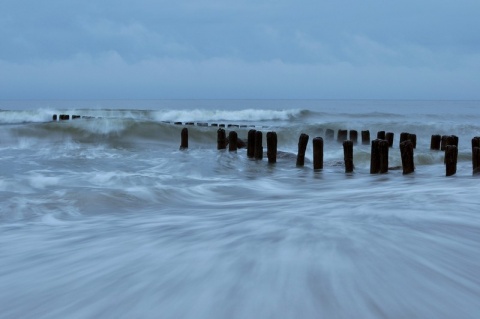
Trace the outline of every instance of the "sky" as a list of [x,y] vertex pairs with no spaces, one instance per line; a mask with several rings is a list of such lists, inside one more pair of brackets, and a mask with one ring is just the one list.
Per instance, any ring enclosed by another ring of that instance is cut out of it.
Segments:
[[177,0],[173,1],[153,0],[101,0],[97,1],[61,0],[26,1],[22,0],[1,0],[0,5],[0,99],[421,99],[480,100],[480,0],[362,0],[296,0]]

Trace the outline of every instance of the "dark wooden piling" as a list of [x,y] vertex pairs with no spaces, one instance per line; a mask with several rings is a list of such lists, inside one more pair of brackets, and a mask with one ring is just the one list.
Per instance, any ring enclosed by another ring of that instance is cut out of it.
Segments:
[[255,139],[254,146],[255,144],[254,151],[254,158],[258,160],[262,160],[263,158],[263,146],[262,142],[263,138],[263,135],[261,131],[256,131],[255,134]]
[[445,151],[445,149],[447,145],[447,140],[448,136],[447,135],[443,135],[441,138],[441,151]]
[[325,136],[326,140],[330,140],[329,141],[334,139],[334,130],[332,129],[326,129]]
[[59,117],[60,120],[68,120],[70,119],[70,115],[62,114],[60,114]]
[[403,141],[405,142],[400,143],[400,148],[402,164],[403,172],[404,175],[408,174],[413,173],[415,168],[414,165],[414,150],[412,142],[409,140]]
[[384,140],[380,140],[379,145],[378,143],[379,151],[379,173],[384,174],[384,173],[388,173],[389,155],[389,146],[388,141]]
[[313,148],[313,166],[314,170],[323,169],[323,156],[324,142],[322,138],[323,137],[316,137],[312,140]]
[[441,146],[441,142],[442,138],[440,135],[436,134],[431,136],[431,142],[430,149],[433,150],[440,150]]
[[358,143],[358,132],[355,130],[350,130],[349,133],[349,140],[351,140],[352,141],[354,145]]
[[362,144],[365,145],[369,145],[370,143],[370,134],[369,130],[364,130],[366,131],[361,131],[362,140]]
[[184,123],[180,122],[174,122],[174,125],[181,125]]
[[349,140],[343,142],[344,155],[345,171],[347,173],[353,172],[354,167],[353,160],[353,141]]
[[218,127],[218,123],[213,123],[209,126],[215,127]]
[[298,151],[296,165],[299,166],[304,166],[304,162],[306,149],[308,143],[309,137],[309,135],[302,133],[299,138],[298,147]]
[[480,174],[480,147],[474,147],[472,150],[472,155],[473,173],[475,175]]
[[475,147],[479,147],[480,149],[480,137],[473,137],[471,141],[472,150],[472,154]]
[[478,147],[480,147],[480,137],[474,137],[471,142],[472,144],[472,151],[473,149],[473,148]]
[[407,132],[402,132],[400,135],[399,145],[405,141],[409,140],[409,133]]
[[[454,135],[448,135],[450,136],[445,136],[445,152],[447,146],[456,146],[458,152],[458,137]],[[444,164],[448,163],[447,162],[447,158],[445,155],[444,160]]]
[[385,136],[385,141],[386,139],[388,143],[390,148],[393,147],[394,139],[394,133],[392,132],[387,132]]
[[267,153],[268,163],[276,163],[277,153],[277,136],[276,132],[268,132],[266,136],[267,140]]
[[188,130],[187,128],[183,128],[181,132],[181,141],[180,150],[188,149]]
[[457,167],[458,149],[455,145],[447,145],[445,148],[445,156],[446,172],[446,176],[451,176],[455,174],[456,172]]
[[372,141],[371,142],[371,157],[370,170],[370,174],[377,174],[380,170],[380,163],[379,148],[379,144],[380,140],[376,139]]
[[229,134],[229,139],[228,137],[229,143],[228,142],[229,147],[229,151],[232,152],[234,151],[235,152],[237,151],[238,135],[236,131],[230,131]]
[[82,117],[79,115],[72,115],[72,120],[79,119]]
[[53,114],[52,119],[53,121],[57,121],[58,118],[57,114]]
[[247,144],[247,157],[252,158],[254,157],[255,153],[255,137],[256,131],[255,129],[251,129],[248,133]]
[[417,138],[416,134],[410,134],[409,133],[408,138],[412,143],[414,149],[416,149],[417,139]]
[[453,145],[457,147],[458,149],[458,144],[459,140],[458,136],[452,135],[448,136],[447,135],[446,143],[447,147],[449,145]]
[[377,134],[377,139],[385,140],[386,138],[386,132],[384,131],[378,131]]
[[217,150],[226,149],[227,142],[226,133],[224,129],[221,128],[217,130]]
[[342,143],[344,143],[342,142],[348,139],[348,130],[345,130],[339,129],[337,135],[337,142]]

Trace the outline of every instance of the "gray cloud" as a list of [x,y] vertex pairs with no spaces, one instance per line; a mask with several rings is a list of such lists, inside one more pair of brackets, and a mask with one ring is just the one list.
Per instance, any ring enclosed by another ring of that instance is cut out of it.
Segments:
[[129,1],[104,1],[91,4],[76,0],[67,2],[50,0],[34,2],[4,0],[0,6],[0,67],[1,98],[433,98],[479,98],[480,44],[477,16],[480,6],[476,1],[407,1],[392,3],[378,0],[325,2],[308,0],[301,3],[292,1],[167,1],[137,0],[134,5]]

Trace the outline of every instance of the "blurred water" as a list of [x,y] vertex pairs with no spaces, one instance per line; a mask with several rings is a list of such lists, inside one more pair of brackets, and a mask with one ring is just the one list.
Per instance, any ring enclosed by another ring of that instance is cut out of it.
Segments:
[[[190,146],[187,151],[178,151],[181,126],[165,123],[164,115],[173,113],[161,105],[139,110],[132,101],[120,103],[123,110],[94,107],[84,109],[67,106],[24,105],[23,110],[0,112],[0,200],[0,318],[477,318],[480,313],[480,179],[471,173],[470,138],[480,135],[479,116],[475,102],[348,102],[304,101],[267,101],[262,109],[253,104],[262,101],[244,101],[246,111],[230,114],[242,101],[224,102],[224,108],[202,101],[185,101],[170,122],[197,110],[192,120],[238,122],[278,132],[280,150],[293,154],[279,159],[276,165],[248,159],[244,149],[234,153],[216,150],[216,128],[189,126]],[[294,166],[299,133],[306,132],[312,138],[328,128],[371,129],[372,138],[379,129],[395,132],[395,146],[390,151],[390,165],[399,165],[398,136],[404,131],[417,134],[416,173],[406,176],[396,169],[385,175],[369,175],[369,146],[355,145],[355,173],[344,174],[342,147],[334,141],[325,143],[325,169],[314,173],[311,164],[311,144],[307,150],[307,164],[302,169]],[[460,154],[457,175],[446,178],[442,152],[429,151],[430,134],[458,134]],[[100,119],[49,123],[52,111],[100,115]],[[236,129],[245,138],[248,128]],[[34,121],[38,114],[44,114],[44,119]],[[403,111],[397,104],[410,106]]]

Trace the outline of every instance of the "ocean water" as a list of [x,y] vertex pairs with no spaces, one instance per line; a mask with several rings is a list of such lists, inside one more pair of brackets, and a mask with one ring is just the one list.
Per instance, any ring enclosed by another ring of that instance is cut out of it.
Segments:
[[[0,318],[297,318],[480,318],[480,176],[472,175],[471,138],[480,135],[480,101],[333,101],[295,100],[185,101],[0,101]],[[389,152],[389,167],[401,166],[399,140],[400,132],[416,133],[415,174],[403,175],[401,170],[391,170],[386,174],[370,174],[370,145],[354,145],[354,173],[344,173],[342,144],[325,139],[324,170],[312,170],[312,138],[324,135],[325,129],[369,130],[373,139],[379,130],[395,133],[394,145]],[[234,152],[216,149],[217,127],[173,125],[186,122],[246,125],[231,129],[244,139],[252,125],[256,130],[277,132],[279,156],[276,164],[248,158],[244,148]],[[458,173],[446,178],[443,152],[429,150],[431,134],[459,136]],[[299,134],[309,134],[305,167],[295,167]],[[179,150],[181,129],[189,128],[189,149]],[[52,121],[53,113],[92,117],[66,121]]]

